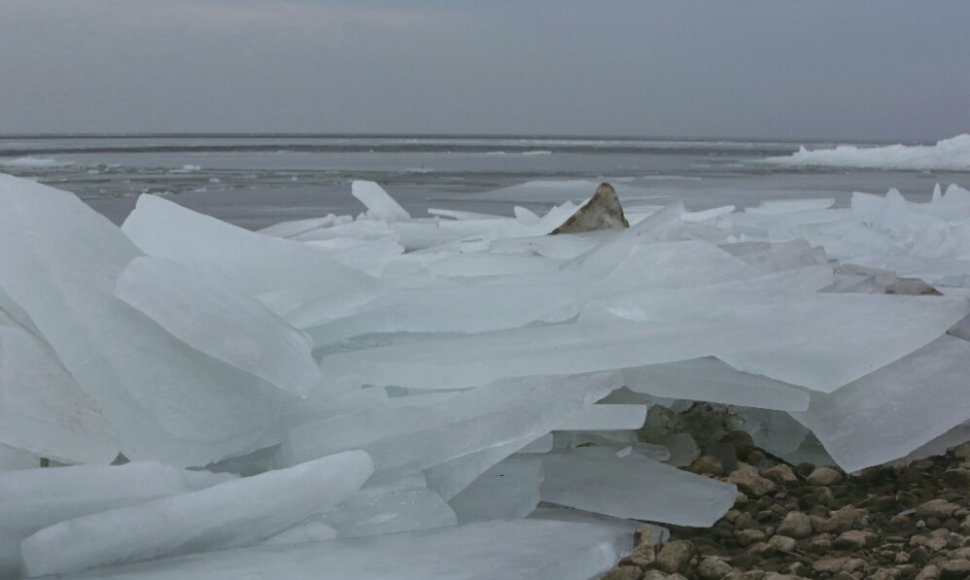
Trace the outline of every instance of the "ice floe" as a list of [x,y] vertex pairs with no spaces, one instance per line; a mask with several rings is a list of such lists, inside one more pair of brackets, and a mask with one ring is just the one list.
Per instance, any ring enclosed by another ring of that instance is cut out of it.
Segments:
[[[72,578],[237,578],[244,574],[288,578],[593,578],[630,549],[634,522],[709,527],[733,505],[735,486],[679,470],[701,453],[697,442],[681,431],[644,443],[639,436],[697,401],[731,406],[758,444],[783,457],[831,459],[848,471],[931,453],[970,438],[966,378],[970,372],[970,193],[956,186],[936,190],[929,203],[912,203],[893,191],[881,196],[857,193],[849,207],[834,207],[832,199],[766,201],[754,208],[687,212],[682,204],[613,208],[588,220],[596,183],[535,183],[486,194],[510,202],[508,216],[445,209],[413,217],[376,183],[355,182],[350,191],[367,209],[360,216],[329,216],[279,224],[254,233],[155,197],[143,196],[120,230],[68,193],[0,174],[0,441],[0,579],[60,573]],[[557,203],[545,213],[511,207],[523,190]],[[41,458],[69,466],[38,468]]]
[[933,145],[896,145],[864,147],[841,145],[831,149],[821,149],[809,150],[804,147],[790,156],[770,158],[772,162],[795,165],[897,169],[912,170],[970,170],[970,134],[962,134],[951,138],[941,140]]

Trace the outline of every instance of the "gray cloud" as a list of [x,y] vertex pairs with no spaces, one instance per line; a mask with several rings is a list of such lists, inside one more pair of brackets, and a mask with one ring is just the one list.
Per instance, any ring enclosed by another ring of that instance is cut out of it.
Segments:
[[532,2],[239,0],[0,0],[0,133],[93,131],[228,131],[557,133],[804,138],[935,139],[970,130],[970,78],[968,74],[970,5],[962,1],[911,2],[907,1],[795,2],[773,0],[714,2],[664,0],[595,2],[536,0]]

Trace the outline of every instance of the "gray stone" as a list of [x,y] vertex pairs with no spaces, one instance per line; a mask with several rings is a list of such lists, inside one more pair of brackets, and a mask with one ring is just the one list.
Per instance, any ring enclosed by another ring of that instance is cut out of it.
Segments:
[[815,526],[817,532],[834,533],[839,533],[852,529],[855,524],[865,516],[865,512],[857,508],[850,506],[846,506],[833,513],[829,518],[821,521]]
[[839,535],[833,542],[833,547],[842,550],[854,550],[872,546],[876,544],[878,540],[878,536],[872,532],[857,530],[849,530]]
[[603,230],[618,230],[629,228],[629,224],[624,215],[622,206],[613,187],[608,183],[602,183],[597,189],[592,198],[561,225],[550,233],[551,235],[580,233]]
[[642,580],[667,580],[670,576],[658,570],[648,570],[643,574]]
[[864,570],[867,566],[866,562],[860,558],[842,557],[823,557],[813,563],[813,569],[817,572],[835,574],[840,572],[855,573],[853,572]]
[[796,540],[793,538],[788,536],[776,534],[770,538],[769,543],[776,550],[783,552],[793,552],[796,546]]
[[749,465],[741,465],[737,470],[733,472],[728,476],[727,481],[736,485],[748,496],[760,497],[766,494],[777,490],[777,485],[772,481],[760,476],[756,468]]
[[687,471],[697,474],[716,476],[720,476],[724,474],[724,468],[719,458],[713,455],[707,454],[698,458],[687,467]]
[[832,467],[822,466],[814,469],[806,478],[809,483],[816,485],[828,486],[837,483],[843,479],[843,474],[838,470]]
[[940,570],[940,580],[953,580],[970,578],[970,560],[962,559],[958,559],[956,560],[950,560],[943,564]]
[[766,537],[765,533],[758,529],[744,529],[736,532],[735,535],[741,545],[746,546],[758,542],[764,541]]
[[[954,456],[959,459],[966,460],[970,459],[970,442],[966,442],[953,448],[952,452]],[[966,319],[970,319],[969,315]]]
[[936,565],[930,564],[921,569],[917,576],[916,575],[916,580],[936,580],[940,577],[941,571]]
[[627,558],[634,564],[641,567],[646,567],[655,563],[656,559],[656,552],[654,546],[648,543],[644,543],[637,546]]
[[782,521],[777,530],[778,534],[788,536],[797,539],[801,539],[809,536],[812,532],[812,525],[809,516],[801,512],[794,511],[788,513]]
[[642,572],[638,567],[621,565],[614,568],[601,578],[604,580],[638,580],[641,576]]
[[778,464],[764,471],[763,474],[766,478],[781,484],[793,484],[798,482],[798,478],[792,469],[787,464]]
[[714,556],[708,556],[701,559],[696,569],[697,575],[704,580],[720,580],[734,571],[730,565],[719,558]]
[[675,573],[685,571],[689,568],[691,559],[695,556],[697,552],[692,542],[681,540],[666,543],[657,555],[656,560],[656,567],[661,570],[670,573]]
[[941,519],[945,519],[950,516],[955,512],[960,509],[959,505],[947,501],[943,499],[935,499],[926,502],[916,507],[915,517],[922,519],[933,517]]

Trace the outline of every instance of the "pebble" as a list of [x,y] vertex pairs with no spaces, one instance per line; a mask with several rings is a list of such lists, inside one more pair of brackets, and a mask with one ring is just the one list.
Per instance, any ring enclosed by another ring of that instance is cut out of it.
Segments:
[[708,455],[701,456],[695,460],[687,467],[687,471],[697,474],[716,476],[720,476],[724,474],[724,468],[720,459],[713,455]]
[[801,512],[793,511],[786,515],[777,529],[777,533],[797,539],[805,538],[811,535],[812,531],[812,524],[809,516]]
[[602,577],[602,580],[638,580],[641,576],[642,572],[640,568],[636,566],[620,565],[610,570],[607,574]]
[[965,559],[949,560],[940,568],[940,580],[953,580],[970,578],[970,560]]
[[937,580],[940,576],[940,569],[936,566],[931,564],[924,567],[916,576],[916,580]]
[[781,484],[794,484],[798,483],[798,478],[792,468],[785,464],[778,464],[764,471],[763,474],[766,478]]
[[677,540],[665,544],[656,556],[656,567],[665,572],[674,573],[687,571],[691,560],[696,554],[696,548],[691,542],[682,540]]
[[756,529],[744,529],[736,532],[735,535],[742,546],[746,546],[758,542],[765,541],[766,535],[763,531]]
[[943,519],[945,519],[961,508],[959,505],[950,502],[943,499],[933,499],[917,506],[915,516],[920,519],[933,517]]
[[854,530],[849,530],[839,535],[832,543],[833,547],[840,550],[854,550],[875,545],[878,541],[878,536],[874,533],[866,531]]
[[718,557],[707,556],[701,559],[697,567],[697,573],[703,580],[720,580],[735,570],[727,563]]
[[777,490],[777,484],[770,480],[760,476],[756,468],[749,465],[742,465],[728,476],[727,481],[736,485],[748,496],[759,497]]
[[776,550],[783,552],[791,552],[795,550],[796,546],[796,540],[791,537],[783,535],[775,535],[770,538],[769,543]]
[[813,485],[829,486],[839,482],[843,479],[842,473],[833,467],[823,466],[815,468],[807,477],[806,480]]

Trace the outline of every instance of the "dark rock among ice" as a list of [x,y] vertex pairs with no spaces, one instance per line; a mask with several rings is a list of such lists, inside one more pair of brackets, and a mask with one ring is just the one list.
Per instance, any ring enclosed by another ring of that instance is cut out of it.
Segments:
[[561,225],[552,231],[550,235],[563,234],[572,234],[603,230],[618,230],[631,227],[624,215],[623,208],[613,187],[608,183],[602,183],[597,189],[594,196]]

